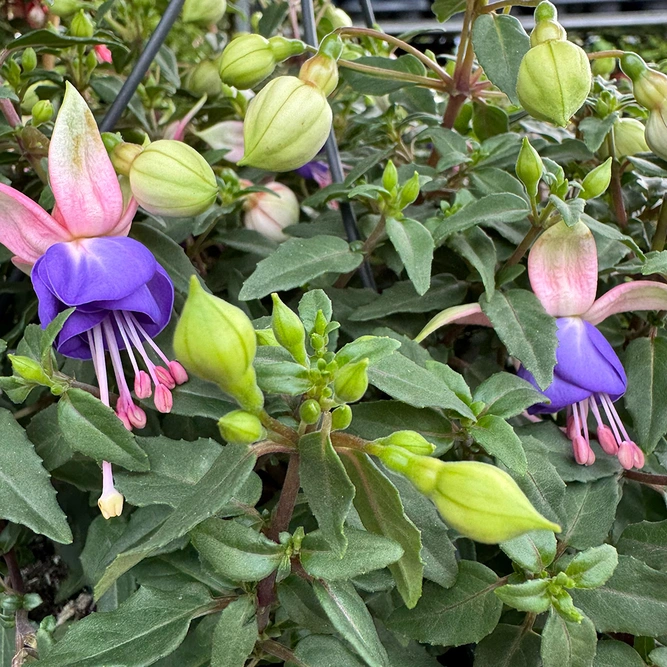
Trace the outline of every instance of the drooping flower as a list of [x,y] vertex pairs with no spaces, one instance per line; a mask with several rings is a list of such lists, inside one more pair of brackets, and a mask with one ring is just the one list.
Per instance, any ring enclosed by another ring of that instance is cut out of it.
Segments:
[[297,174],[306,179],[314,180],[321,189],[332,184],[332,178],[330,170],[326,162],[318,160],[313,160],[295,170]]
[[[275,194],[264,192],[256,192],[249,195],[244,202],[244,224],[247,229],[251,229],[258,232],[267,238],[279,242],[285,241],[288,237],[284,234],[283,229],[291,225],[297,224],[299,220],[300,206],[297,198],[293,191],[282,183],[273,181],[264,185]],[[247,184],[252,185],[248,180]]]
[[110,50],[106,45],[102,44],[98,44],[93,47],[94,52],[97,59],[99,63],[112,63],[113,61],[112,54]]
[[[63,310],[75,308],[55,340],[57,350],[68,357],[92,360],[99,383],[101,400],[110,405],[105,354],[108,350],[119,393],[115,411],[127,429],[142,428],[146,421],[146,414],[134,401],[122,366],[121,351],[125,350],[134,371],[134,392],[139,400],[153,395],[156,409],[169,413],[172,404],[171,389],[187,380],[187,374],[178,362],[169,360],[153,340],[169,321],[173,304],[173,283],[145,245],[126,237],[138,204],[131,198],[126,202],[92,114],[77,91],[69,83],[55,124],[49,151],[49,178],[56,204],[51,215],[29,198],[7,185],[0,184],[0,241],[15,254],[14,263],[30,273],[38,297],[40,322],[44,328]],[[113,490],[110,465],[104,465],[104,491],[99,505]],[[112,508],[122,509],[122,503],[105,501],[104,515],[112,516]],[[143,363],[145,370],[140,368],[138,357]]]
[[[554,413],[566,408],[568,416],[566,433],[572,444],[575,458],[579,464],[590,465],[596,460],[590,445],[588,423],[589,410],[595,419],[597,439],[606,454],[617,455],[622,466],[627,469],[644,466],[644,454],[631,438],[613,404],[626,392],[627,378],[618,356],[596,326],[611,315],[625,311],[659,310],[667,308],[667,285],[653,281],[633,281],[620,284],[596,300],[598,264],[595,241],[588,227],[582,221],[571,227],[560,221],[542,234],[529,253],[528,272],[532,288],[548,314],[556,318],[558,344],[553,382],[543,391],[528,370],[521,367],[517,373],[543,392],[550,402],[533,405],[528,411],[532,414]],[[421,340],[440,327],[454,322],[489,326],[493,326],[478,304],[467,304],[447,309],[431,320],[416,339]]]
[[194,133],[210,146],[213,150],[228,150],[224,157],[226,161],[236,164],[243,157],[244,153],[243,121],[230,120],[220,122],[204,130]]

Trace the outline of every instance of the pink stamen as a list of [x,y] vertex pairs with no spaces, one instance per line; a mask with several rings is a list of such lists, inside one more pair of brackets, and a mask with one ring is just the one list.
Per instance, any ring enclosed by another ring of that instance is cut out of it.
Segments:
[[578,435],[572,440],[574,457],[578,464],[583,465],[589,465],[589,456],[592,451],[582,435]]
[[140,399],[145,399],[150,397],[152,393],[152,387],[150,377],[145,371],[141,370],[135,375],[134,387],[135,395]]
[[624,469],[629,470],[633,467],[634,463],[634,452],[633,443],[625,440],[620,443],[618,453],[618,459],[621,465]]
[[643,452],[635,443],[631,443],[634,445],[633,451],[633,455],[634,467],[641,469],[645,464],[645,457]]
[[589,466],[594,464],[594,463],[596,459],[595,454],[589,444],[588,455],[588,459],[585,465]]
[[156,386],[154,397],[154,402],[157,410],[162,413],[166,413],[170,412],[173,406],[173,398],[170,389],[161,383]]
[[161,366],[155,366],[155,372],[161,384],[165,384],[170,390],[176,387],[176,382],[171,374],[168,369]]
[[603,450],[609,455],[615,456],[618,452],[618,444],[616,439],[613,434],[612,430],[607,426],[603,424],[597,428],[597,438]]
[[609,421],[611,427],[617,442],[620,445],[624,438],[622,438],[616,422],[617,414],[610,400],[606,394],[599,394],[600,401]]
[[188,381],[188,375],[186,371],[182,365],[177,361],[174,360],[169,362],[168,366],[171,374],[177,384],[179,385],[183,384]]
[[587,421],[588,413],[588,399],[585,399],[579,403],[579,407],[581,416],[581,420],[585,439],[590,448],[590,441]]

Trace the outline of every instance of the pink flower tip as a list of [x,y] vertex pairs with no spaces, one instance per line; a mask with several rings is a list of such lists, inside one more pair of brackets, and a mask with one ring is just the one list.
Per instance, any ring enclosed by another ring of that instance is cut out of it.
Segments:
[[177,385],[183,384],[188,381],[188,375],[185,369],[179,362],[174,360],[169,362],[169,370]]
[[135,376],[134,385],[134,392],[138,399],[145,399],[150,397],[152,392],[151,378],[146,371],[140,370],[138,374]]
[[94,45],[94,51],[97,58],[98,62],[103,63],[112,63],[112,55],[110,50],[107,46],[102,44]]
[[[176,381],[168,369],[161,366],[156,366],[154,371],[160,383],[164,385],[169,389],[173,389],[176,385]],[[156,401],[157,399],[157,389],[156,391]]]
[[169,413],[173,406],[173,398],[170,389],[163,384],[158,384],[155,389],[154,402],[157,410],[162,413]]
[[617,456],[621,465],[624,469],[629,470],[633,468],[635,460],[635,454],[634,449],[637,445],[629,441],[625,440],[620,443]]
[[599,425],[597,431],[597,438],[602,448],[606,454],[613,455],[617,454],[619,447],[611,428],[605,425]]
[[138,406],[131,404],[126,414],[129,421],[131,425],[135,428],[139,429],[143,429],[146,425],[147,418],[144,410]]
[[[576,435],[572,441],[574,457],[578,464],[583,465],[591,465],[595,459],[594,455],[587,441],[582,435]],[[593,454],[592,461],[590,461],[591,457],[591,454]]]

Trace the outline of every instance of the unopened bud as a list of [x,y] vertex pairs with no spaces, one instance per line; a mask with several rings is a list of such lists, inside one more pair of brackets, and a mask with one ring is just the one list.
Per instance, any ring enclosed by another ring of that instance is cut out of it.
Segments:
[[110,153],[110,158],[116,172],[121,175],[128,176],[132,165],[136,157],[143,151],[143,147],[137,144],[121,142],[114,147]]
[[41,100],[33,106],[31,113],[32,115],[32,124],[36,127],[43,123],[50,121],[54,114],[53,104],[48,100]]
[[74,37],[89,38],[93,36],[94,32],[94,24],[89,16],[85,13],[83,9],[80,9],[71,21],[70,30],[70,35]]
[[131,165],[129,175],[131,191],[140,205],[149,212],[158,215],[182,217],[199,215],[208,209],[216,200],[218,189],[216,178],[209,164],[197,151],[185,143],[174,140],[159,140],[148,145],[134,160]]
[[393,446],[402,448],[415,455],[430,456],[435,450],[435,446],[430,443],[420,434],[414,431],[407,430],[396,432],[387,437],[375,440],[373,444],[384,446]]
[[230,444],[251,444],[264,438],[266,434],[265,430],[257,416],[248,412],[241,410],[235,410],[224,415],[218,422],[218,428],[223,439]]
[[256,350],[255,332],[251,322],[242,310],[206,292],[194,275],[190,282],[190,290],[174,335],[174,352],[188,371],[219,385],[224,392],[235,398],[242,408],[255,414],[263,407],[263,396],[257,385],[253,362]]
[[607,189],[611,180],[611,168],[612,159],[608,158],[606,161],[588,173],[582,182],[582,189],[578,196],[586,200],[595,198],[603,194]]
[[205,25],[209,25],[218,23],[224,14],[226,9],[226,0],[185,0],[182,11],[182,21],[192,23],[199,23]]
[[344,27],[349,27],[353,26],[353,22],[349,15],[341,9],[329,4],[324,12],[324,16],[331,24],[333,30]]
[[413,176],[401,187],[398,199],[398,207],[401,211],[404,209],[415,201],[419,195],[420,189],[419,175],[418,172],[414,172]]
[[48,10],[50,14],[61,17],[65,17],[70,15],[79,10],[83,4],[80,0],[47,0]]
[[318,401],[314,399],[308,399],[301,404],[299,411],[300,419],[306,424],[314,424],[319,420],[321,413],[321,407]]
[[336,88],[339,80],[338,67],[334,59],[324,54],[319,53],[308,60],[302,65],[299,74],[300,80],[318,87],[326,96],[330,95]]
[[305,344],[305,330],[302,322],[296,313],[286,306],[280,299],[277,293],[272,293],[271,296],[273,301],[272,324],[272,329],[275,335],[276,339],[282,347],[286,349],[298,363],[305,366],[308,360]]
[[50,386],[52,383],[51,379],[45,373],[40,363],[30,357],[10,354],[8,356],[11,363],[14,373],[27,381],[41,385]]
[[664,105],[650,112],[645,129],[645,139],[652,152],[663,159],[667,159],[667,105]]
[[332,112],[325,95],[318,87],[291,76],[282,76],[275,79],[265,86],[250,103],[244,123],[245,154],[238,164],[258,167],[270,171],[290,171],[302,166],[314,158],[321,149],[330,133],[332,117]]
[[529,196],[534,199],[537,196],[539,183],[544,172],[544,166],[541,158],[539,154],[530,143],[527,137],[524,137],[522,145],[516,162],[515,171],[518,177],[524,185]]
[[98,506],[104,518],[107,520],[111,518],[120,516],[122,514],[124,499],[123,495],[114,488],[111,490],[103,493],[98,500]]
[[283,229],[299,222],[300,212],[300,204],[294,192],[286,186],[277,182],[272,182],[264,185],[275,194],[260,192],[253,193],[246,198],[243,205],[245,212],[243,221],[246,228],[251,229],[274,241],[279,242],[285,241],[288,237],[284,234]]
[[24,51],[21,58],[21,63],[23,71],[26,73],[32,72],[35,68],[37,64],[37,58],[35,50],[31,47],[27,47]]
[[210,98],[219,95],[222,89],[222,84],[217,64],[209,60],[204,60],[192,68],[185,77],[184,88],[194,95],[199,97],[205,94]]
[[621,58],[621,70],[632,80],[634,96],[638,103],[652,111],[662,106],[667,98],[667,76],[663,73],[648,67],[641,57],[633,53],[626,53]]
[[346,364],[340,369],[336,373],[334,381],[334,392],[337,399],[342,402],[347,403],[352,403],[361,399],[365,393],[368,387],[368,379],[367,368],[370,360],[366,358],[359,361]]
[[[612,130],[614,141],[614,157],[619,160],[639,153],[650,152],[650,148],[646,142],[644,125],[638,120],[634,118],[621,118],[615,122]],[[604,155],[604,151],[600,151]]]
[[390,194],[398,185],[398,172],[392,160],[388,160],[382,176],[382,185]]
[[276,58],[267,39],[257,34],[243,34],[232,40],[223,51],[221,59],[219,72],[223,82],[240,90],[252,88],[272,74],[277,63]]
[[352,410],[349,405],[342,405],[333,410],[331,426],[332,430],[344,430],[348,428],[352,421]]
[[423,493],[433,501],[446,523],[461,533],[476,541],[484,543],[495,543],[502,542],[533,530],[545,530],[560,531],[560,526],[548,520],[536,511],[513,479],[505,472],[495,466],[473,461],[444,462],[433,458],[414,455],[404,449],[393,447],[379,447],[373,453],[391,469],[405,476]]

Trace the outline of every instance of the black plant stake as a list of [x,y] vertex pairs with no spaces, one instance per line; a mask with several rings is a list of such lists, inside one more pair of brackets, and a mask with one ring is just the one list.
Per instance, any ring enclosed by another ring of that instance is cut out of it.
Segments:
[[121,88],[118,95],[109,108],[99,127],[101,132],[112,130],[127,106],[163,43],[180,12],[185,0],[171,0],[159,23],[139,57],[134,67]]

